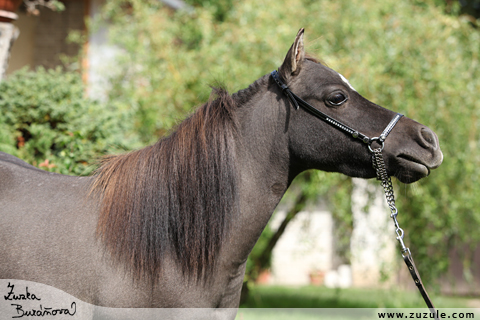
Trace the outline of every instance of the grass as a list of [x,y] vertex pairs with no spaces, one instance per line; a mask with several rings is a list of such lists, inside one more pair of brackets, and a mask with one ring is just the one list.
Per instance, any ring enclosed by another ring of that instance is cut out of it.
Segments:
[[[418,292],[406,291],[395,289],[386,290],[382,289],[363,289],[359,288],[337,289],[332,289],[324,287],[307,286],[301,287],[265,286],[256,286],[251,289],[248,299],[240,308],[424,308],[425,304],[421,296]],[[432,300],[436,307],[441,308],[463,308],[467,307],[468,300],[464,298],[450,297],[438,295],[430,295]]]
[[[313,286],[295,287],[271,286],[256,286],[251,288],[250,295],[237,314],[236,320],[321,320],[325,319],[346,320],[363,320],[378,319],[377,312],[397,309],[403,312],[419,312],[427,314],[428,310],[420,294],[415,291],[406,291],[395,289],[386,290],[382,289],[362,289],[358,288],[334,289]],[[468,308],[468,299],[464,298],[430,295],[435,306],[442,309],[453,308]]]

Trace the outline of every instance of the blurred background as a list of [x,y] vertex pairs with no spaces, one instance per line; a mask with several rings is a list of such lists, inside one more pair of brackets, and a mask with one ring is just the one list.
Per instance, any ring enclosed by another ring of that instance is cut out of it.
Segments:
[[[401,224],[423,280],[433,294],[436,307],[480,307],[480,193],[480,64],[480,0],[472,0],[293,1],[265,0],[129,0],[0,0],[0,60],[2,64],[0,88],[0,150],[15,155],[44,170],[73,175],[91,175],[100,156],[135,149],[154,142],[169,132],[196,107],[208,100],[211,86],[225,85],[232,94],[280,65],[299,28],[306,28],[306,50],[346,77],[359,93],[376,103],[427,125],[438,134],[445,162],[427,178],[411,185],[394,182]],[[356,180],[335,173],[305,172],[295,180],[249,258],[242,297],[242,307],[422,307],[423,303],[404,266],[383,196],[375,181]]]

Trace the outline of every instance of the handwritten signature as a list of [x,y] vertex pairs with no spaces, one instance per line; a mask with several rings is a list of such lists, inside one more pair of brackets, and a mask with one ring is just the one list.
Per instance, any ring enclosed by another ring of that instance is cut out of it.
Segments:
[[4,296],[4,300],[18,302],[10,304],[15,308],[16,313],[17,312],[16,316],[12,316],[12,318],[20,318],[28,316],[37,316],[41,317],[45,316],[68,315],[73,316],[76,312],[76,302],[72,302],[69,308],[61,308],[45,307],[41,305],[37,308],[34,308],[26,310],[24,308],[18,301],[41,301],[41,298],[33,293],[29,292],[28,287],[25,287],[25,293],[15,293],[14,290],[15,285],[9,282],[7,286],[9,288],[9,292]]
[[6,300],[12,300],[10,301],[17,300],[42,300],[34,294],[32,294],[28,291],[28,287],[26,287],[25,291],[27,292],[24,294],[18,294],[18,295],[14,293],[14,285],[9,282],[7,286],[10,290],[4,298]]

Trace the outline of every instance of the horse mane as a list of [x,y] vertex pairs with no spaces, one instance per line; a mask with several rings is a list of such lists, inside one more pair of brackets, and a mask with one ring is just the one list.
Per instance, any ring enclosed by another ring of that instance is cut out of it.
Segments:
[[[243,105],[247,103],[259,92],[265,87],[268,82],[270,78],[270,73],[268,73],[251,84],[247,88],[240,90],[232,95],[233,99],[236,101],[238,105]],[[305,56],[305,59],[328,67],[328,65],[322,60],[318,58],[313,55],[307,53]]]
[[114,258],[132,270],[137,278],[158,276],[162,269],[162,261],[168,255],[180,266],[184,276],[200,279],[213,273],[217,256],[228,231],[231,221],[238,211],[237,171],[235,164],[236,154],[234,140],[237,133],[236,104],[225,89],[213,89],[212,93],[216,94],[217,98],[206,103],[179,125],[175,131],[151,146],[127,154],[105,157],[97,171],[92,190],[100,193],[100,210],[96,232]]
[[247,87],[247,88],[242,89],[235,93],[233,93],[232,98],[236,101],[237,105],[241,106],[246,104],[251,100],[252,100],[257,93],[261,92],[261,90],[265,87],[269,80],[270,74],[268,74],[258,79]]

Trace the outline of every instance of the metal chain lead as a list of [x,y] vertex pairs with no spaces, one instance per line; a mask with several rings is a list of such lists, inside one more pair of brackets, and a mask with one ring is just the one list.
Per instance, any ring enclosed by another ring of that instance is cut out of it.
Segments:
[[406,254],[410,255],[410,250],[405,245],[403,240],[404,238],[404,233],[403,229],[401,229],[397,220],[398,210],[395,205],[395,200],[393,187],[391,179],[387,172],[385,164],[383,159],[382,152],[382,148],[377,148],[372,150],[372,160],[373,166],[376,171],[377,176],[377,180],[380,180],[385,193],[386,200],[391,212],[390,217],[393,219],[395,227],[395,231],[397,235],[397,239],[401,246],[402,255]]
[[372,163],[377,175],[377,179],[381,181],[386,197],[387,203],[391,211],[391,218],[393,219],[395,226],[395,231],[397,235],[396,239],[400,242],[401,248],[402,256],[416,285],[435,320],[439,319],[437,312],[421,281],[420,276],[414,264],[410,249],[406,247],[403,240],[404,238],[404,231],[401,229],[397,220],[398,211],[395,205],[394,191],[391,179],[388,174],[386,168],[382,154],[383,144],[382,147],[374,149],[369,148],[372,154]]

